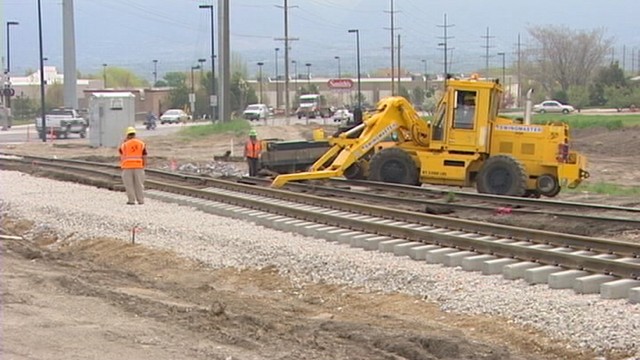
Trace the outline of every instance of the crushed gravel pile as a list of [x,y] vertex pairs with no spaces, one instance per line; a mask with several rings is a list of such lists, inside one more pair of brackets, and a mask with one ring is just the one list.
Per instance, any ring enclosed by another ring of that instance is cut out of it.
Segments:
[[230,176],[237,177],[246,175],[247,171],[240,166],[232,163],[219,161],[214,161],[210,162],[197,162],[193,163],[191,162],[179,164],[169,164],[160,166],[160,169],[165,170],[178,171],[182,173],[201,175],[218,176]]
[[214,216],[186,207],[149,200],[142,206],[125,206],[125,194],[33,177],[21,173],[2,171],[0,175],[0,199],[3,213],[36,221],[39,225],[34,231],[55,230],[64,238],[79,240],[101,236],[118,238],[129,241],[133,227],[141,228],[136,237],[136,242],[156,248],[168,249],[184,256],[205,262],[214,267],[258,268],[273,265],[302,288],[306,282],[322,282],[364,287],[372,291],[401,292],[438,302],[444,311],[502,316],[512,319],[515,323],[533,326],[560,340],[570,340],[572,347],[592,348],[598,351],[613,349],[632,351],[640,357],[640,304],[630,304],[625,300],[601,300],[598,295],[576,295],[570,290],[550,290],[544,285],[531,286],[522,281],[508,281],[499,276],[485,276],[396,257],[390,254],[365,251],[294,234],[285,233],[229,218]]

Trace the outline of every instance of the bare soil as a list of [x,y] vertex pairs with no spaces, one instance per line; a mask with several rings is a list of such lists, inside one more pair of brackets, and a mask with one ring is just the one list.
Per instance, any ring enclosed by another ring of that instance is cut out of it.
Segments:
[[[412,297],[394,294],[372,294],[356,289],[323,285],[294,286],[271,268],[249,271],[232,269],[214,270],[167,252],[154,251],[116,239],[92,239],[79,243],[66,243],[53,234],[41,233],[32,240],[0,240],[2,252],[3,336],[2,352],[10,359],[177,359],[525,359],[592,359],[595,355],[571,350],[561,341],[549,338],[531,329],[513,325],[506,319],[448,314],[440,311],[436,305]],[[622,185],[639,185],[640,179],[640,128],[618,131],[595,129],[574,131],[574,146],[588,156],[592,182],[607,182]],[[245,137],[218,135],[187,143],[176,135],[147,138],[152,166],[166,168],[171,163],[207,162],[233,148],[234,155],[240,154]],[[118,163],[115,149],[96,149],[62,140],[51,144],[34,143],[0,148],[19,154],[56,156],[62,158],[80,158]],[[302,126],[265,127],[258,128],[261,138],[310,139],[313,128]],[[563,199],[632,205],[639,200],[577,192],[560,194]],[[29,220],[3,218],[2,233],[16,235],[26,233],[33,225]],[[597,229],[631,237],[640,238],[639,230],[617,229]],[[506,216],[493,220],[518,225],[533,219]],[[538,219],[552,231],[553,219]],[[588,228],[581,224],[562,223],[562,227]],[[610,359],[624,358],[612,353]]]
[[[325,285],[294,286],[272,268],[241,271],[234,269],[211,270],[202,264],[177,257],[173,253],[151,250],[116,239],[93,239],[75,243],[62,242],[55,233],[41,232],[30,240],[2,240],[3,327],[3,353],[10,359],[197,359],[479,359],[591,359],[594,355],[570,350],[561,342],[550,339],[531,329],[515,326],[504,319],[442,313],[435,305],[413,297],[394,294],[373,294],[350,288]],[[32,229],[32,222],[4,217],[1,223],[4,234],[20,235]]]

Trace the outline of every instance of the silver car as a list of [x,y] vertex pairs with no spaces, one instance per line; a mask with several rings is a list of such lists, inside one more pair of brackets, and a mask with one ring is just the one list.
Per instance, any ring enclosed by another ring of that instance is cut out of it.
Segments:
[[163,124],[167,123],[170,124],[172,123],[177,124],[190,120],[190,116],[184,111],[180,109],[170,109],[164,112],[160,118],[160,123]]
[[576,110],[570,105],[564,105],[557,101],[553,100],[549,100],[533,106],[533,111],[541,114],[548,113],[559,113],[568,114]]

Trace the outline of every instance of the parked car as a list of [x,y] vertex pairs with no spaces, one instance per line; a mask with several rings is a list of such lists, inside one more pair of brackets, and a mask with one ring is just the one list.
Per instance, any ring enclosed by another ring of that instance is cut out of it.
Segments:
[[244,118],[251,121],[256,120],[266,120],[269,114],[269,108],[264,104],[252,104],[247,106],[243,113]]
[[570,105],[565,105],[557,101],[553,100],[549,100],[533,106],[533,111],[543,114],[544,113],[560,113],[567,114],[575,111],[574,107]]
[[160,118],[160,123],[163,124],[167,123],[170,124],[172,123],[177,124],[184,122],[190,119],[190,116],[184,111],[180,109],[170,109],[165,111]]
[[334,112],[333,117],[334,122],[344,124],[349,122],[353,120],[353,115],[349,110],[345,109],[339,109]]

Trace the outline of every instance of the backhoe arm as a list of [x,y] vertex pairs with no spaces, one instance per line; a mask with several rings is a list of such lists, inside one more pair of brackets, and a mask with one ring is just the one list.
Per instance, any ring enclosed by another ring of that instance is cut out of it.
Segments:
[[[272,183],[272,187],[283,187],[288,181],[323,179],[342,176],[349,167],[362,158],[379,143],[383,141],[394,132],[398,130],[416,143],[423,143],[428,137],[428,127],[415,111],[409,102],[403,97],[390,97],[381,100],[378,104],[376,113],[370,117],[364,119],[363,123],[345,133],[340,134],[337,138],[332,141],[334,145],[312,166],[311,171],[277,176]],[[357,139],[347,139],[348,135],[362,129],[362,133]],[[336,158],[326,167],[327,162],[334,157]]]

